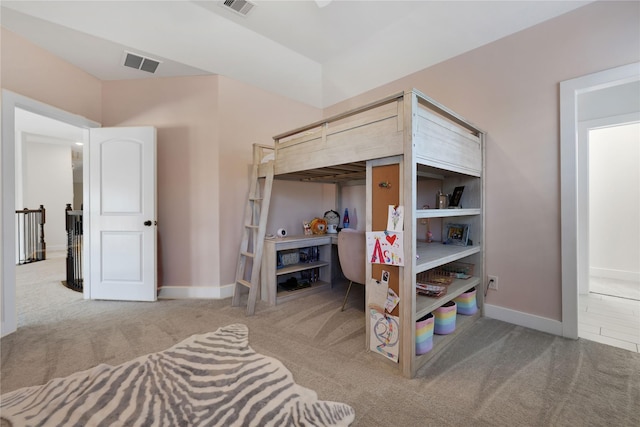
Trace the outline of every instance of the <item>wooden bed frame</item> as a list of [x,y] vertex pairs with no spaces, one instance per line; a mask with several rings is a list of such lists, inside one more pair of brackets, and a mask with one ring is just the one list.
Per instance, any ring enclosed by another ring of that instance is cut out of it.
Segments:
[[[403,375],[413,378],[419,368],[449,345],[457,335],[482,314],[484,290],[484,132],[457,114],[413,88],[274,137],[275,144],[270,153],[265,149],[263,161],[258,173],[264,175],[262,168],[272,160],[276,179],[340,184],[351,180],[366,180],[366,231],[384,231],[388,204],[404,205],[404,247],[405,265],[401,267],[367,263],[367,277],[376,280],[383,269],[391,272],[390,285],[400,297],[400,303],[392,314],[399,316],[400,332],[399,359],[397,365],[381,356],[388,364],[399,367]],[[457,316],[457,330],[450,335],[434,336],[434,349],[424,355],[415,355],[415,321],[472,288],[476,289],[478,312],[472,316]],[[463,261],[475,266],[472,279],[456,280],[448,286],[446,295],[436,299],[416,295],[416,275],[454,261]],[[424,220],[439,222],[443,230],[446,222],[463,222],[470,226],[473,244],[468,247],[428,243],[417,233]],[[422,209],[425,204],[434,205],[435,195],[431,189],[424,192],[425,187],[439,186],[446,195],[456,187],[465,185],[461,209]],[[397,183],[395,188],[384,188],[376,180],[391,173],[389,180]],[[369,326],[367,321],[367,346],[369,339]]]

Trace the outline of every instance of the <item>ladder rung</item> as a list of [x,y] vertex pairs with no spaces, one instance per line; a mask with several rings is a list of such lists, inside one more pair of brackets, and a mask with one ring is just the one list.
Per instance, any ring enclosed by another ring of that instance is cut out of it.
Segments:
[[240,284],[248,288],[251,288],[251,282],[249,282],[245,280],[239,279],[241,280],[237,280],[236,284]]
[[254,253],[248,252],[241,252],[241,255],[249,257],[253,257],[252,258],[256,255]]
[[263,197],[250,197],[249,200],[252,201],[262,201],[263,199]]
[[245,225],[245,227],[253,229],[258,229],[259,227],[259,225],[256,225],[249,224]]

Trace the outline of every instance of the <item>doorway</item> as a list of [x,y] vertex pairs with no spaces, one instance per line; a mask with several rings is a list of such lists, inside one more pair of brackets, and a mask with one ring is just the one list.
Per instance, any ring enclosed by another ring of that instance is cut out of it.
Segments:
[[[16,307],[18,319],[18,327],[28,326],[42,309],[53,301],[62,309],[67,301],[82,299],[82,295],[68,285],[67,265],[78,267],[75,263],[67,264],[68,247],[67,210],[81,209],[83,195],[82,190],[83,181],[82,146],[83,132],[81,128],[27,111],[16,107],[15,114],[16,154],[15,171],[15,196],[17,209],[34,208],[41,205],[46,208],[46,221],[43,227],[46,244],[46,259],[33,263],[21,263],[16,265]],[[73,256],[78,251],[72,251]],[[16,239],[21,239],[19,234]]]
[[[16,109],[20,109],[68,124],[82,129],[83,152],[86,156],[89,134],[88,129],[92,127],[99,127],[98,123],[15,93],[7,90],[2,90],[2,136],[1,147],[2,181],[1,229],[2,243],[1,261],[2,269],[1,293],[2,297],[1,335],[4,336],[15,331],[17,327],[16,298],[15,233],[16,180],[16,169],[15,165],[16,153]],[[86,203],[89,199],[88,185],[83,187],[83,198]],[[83,168],[83,182],[88,182],[88,168]],[[84,248],[84,260],[88,261],[89,251]]]
[[47,241],[47,249],[51,251],[66,251],[65,214],[65,206],[70,205],[71,209],[81,209],[82,200],[83,166],[83,129],[69,124],[18,108],[15,108],[16,155],[15,170],[15,197],[17,209],[29,208],[34,209],[43,204],[46,210],[46,221],[44,231]]
[[589,292],[623,299],[640,301],[640,124],[637,115],[631,114],[626,117],[619,116],[611,117],[604,126],[589,129],[588,136],[589,164]]
[[[595,97],[606,94],[608,90],[614,91],[632,88],[629,99],[637,103],[638,95],[635,91],[640,80],[640,63],[636,63],[566,81],[560,83],[561,101],[561,195],[562,280],[563,336],[571,338],[578,338],[579,292],[584,293],[588,289],[589,271],[589,202],[588,176],[588,151],[578,137],[579,123],[590,119],[589,114],[601,107],[619,108],[619,97],[612,97],[614,103],[603,103],[589,102]],[[613,116],[621,113],[611,109],[601,117]],[[640,108],[631,109],[637,115]],[[624,87],[629,84],[633,86]]]
[[[640,242],[640,153],[640,125],[638,113],[625,116],[608,117],[603,120],[592,121],[588,131],[579,133],[579,145],[588,148],[588,237],[583,244],[588,246],[588,269],[584,283],[580,283],[578,326],[578,337],[637,352],[640,344]],[[636,122],[626,123],[629,119]]]

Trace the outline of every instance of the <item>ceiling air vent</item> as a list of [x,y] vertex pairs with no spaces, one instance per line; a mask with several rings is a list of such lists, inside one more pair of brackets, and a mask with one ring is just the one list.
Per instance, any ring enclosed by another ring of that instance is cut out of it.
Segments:
[[134,54],[129,52],[125,52],[125,56],[123,65],[128,67],[133,68],[151,73],[155,73],[160,61]]
[[250,11],[254,8],[255,4],[245,0],[225,0],[222,6],[231,10],[243,16],[247,16]]

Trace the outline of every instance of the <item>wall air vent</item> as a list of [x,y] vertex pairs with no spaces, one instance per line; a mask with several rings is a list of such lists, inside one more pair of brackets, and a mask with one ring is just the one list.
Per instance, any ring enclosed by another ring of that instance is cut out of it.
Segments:
[[223,7],[228,9],[243,16],[247,16],[250,11],[254,8],[255,4],[245,0],[226,0],[220,5]]
[[123,65],[127,67],[133,68],[151,73],[155,73],[160,61],[134,54],[129,52],[125,52],[125,55]]

